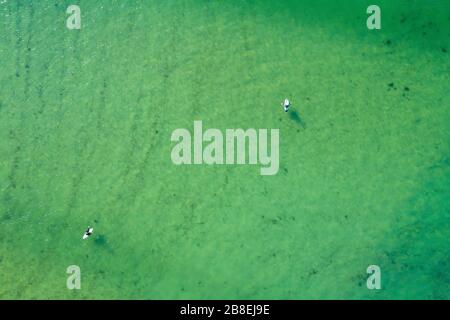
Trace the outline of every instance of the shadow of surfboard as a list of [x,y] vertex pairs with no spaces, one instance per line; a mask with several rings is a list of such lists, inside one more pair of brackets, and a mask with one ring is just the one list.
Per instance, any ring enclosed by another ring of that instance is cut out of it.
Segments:
[[290,111],[289,114],[290,119],[292,120],[304,129],[306,128],[306,126],[304,122],[297,111],[293,110],[294,111]]

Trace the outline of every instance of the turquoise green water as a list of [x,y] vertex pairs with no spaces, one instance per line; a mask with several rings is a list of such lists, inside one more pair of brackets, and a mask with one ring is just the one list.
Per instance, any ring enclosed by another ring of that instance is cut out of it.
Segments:
[[[0,10],[0,299],[110,299],[305,299],[450,299],[449,250],[450,169],[449,160],[450,1],[376,1],[382,11],[382,30],[368,31],[366,8],[373,1],[202,1],[81,1],[82,30],[68,30],[65,26],[67,1],[2,1]],[[202,120],[204,128],[280,128],[280,170],[276,176],[260,176],[258,166],[174,166],[171,161],[171,132],[179,127],[192,130],[193,120]],[[66,267],[75,264],[81,268],[81,290],[66,289]],[[382,290],[368,290],[366,268],[373,264],[381,267]],[[290,115],[284,113],[279,103],[287,96],[293,101]],[[88,225],[94,226],[94,235],[84,242],[80,238]]]

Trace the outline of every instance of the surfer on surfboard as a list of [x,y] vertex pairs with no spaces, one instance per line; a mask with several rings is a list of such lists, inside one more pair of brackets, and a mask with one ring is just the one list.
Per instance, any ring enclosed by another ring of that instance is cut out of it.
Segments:
[[290,106],[290,101],[286,98],[282,104],[283,107],[285,112],[288,112],[288,110]]
[[89,226],[88,227],[88,228],[85,232],[82,238],[84,240],[88,238],[93,232],[93,228]]

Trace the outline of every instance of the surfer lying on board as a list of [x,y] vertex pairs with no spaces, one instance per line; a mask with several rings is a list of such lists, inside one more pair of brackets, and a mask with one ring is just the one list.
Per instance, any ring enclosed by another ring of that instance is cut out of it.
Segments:
[[290,106],[290,101],[286,98],[282,104],[283,108],[284,106],[284,111],[287,112],[288,112],[288,110]]
[[88,225],[88,229],[85,232],[82,238],[83,240],[88,238],[93,232],[93,228],[89,226]]

